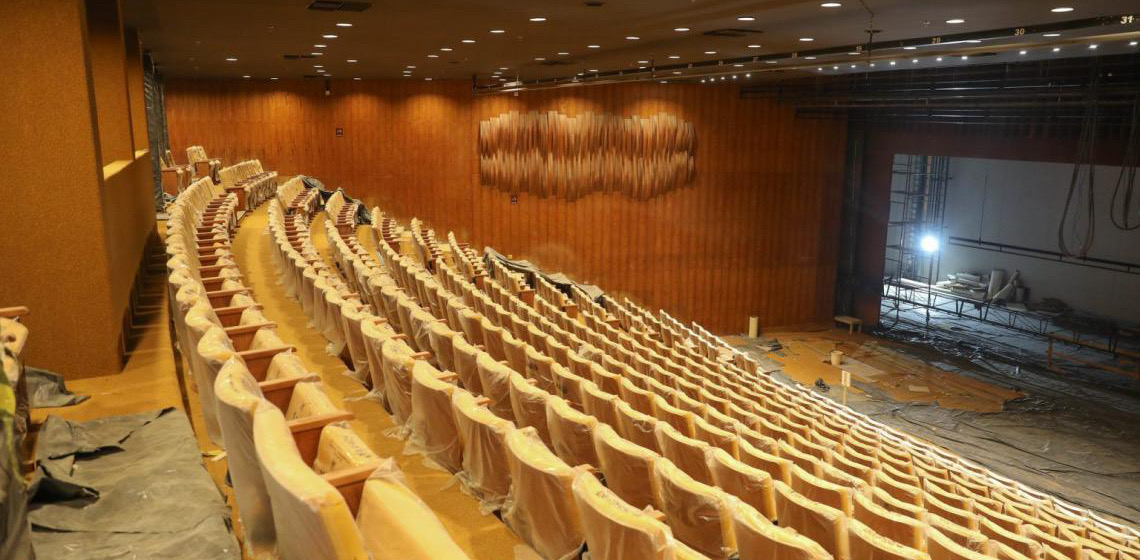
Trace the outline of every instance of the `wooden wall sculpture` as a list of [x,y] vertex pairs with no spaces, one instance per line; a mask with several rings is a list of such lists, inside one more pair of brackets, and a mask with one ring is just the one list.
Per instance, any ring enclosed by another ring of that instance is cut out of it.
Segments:
[[541,197],[552,196],[575,200],[594,192],[622,193],[632,198],[643,200],[692,183],[696,173],[694,158],[696,139],[693,125],[668,114],[645,117],[625,117],[587,112],[571,117],[556,111],[519,113],[513,111],[479,122],[480,176],[482,183],[513,194],[528,193]]

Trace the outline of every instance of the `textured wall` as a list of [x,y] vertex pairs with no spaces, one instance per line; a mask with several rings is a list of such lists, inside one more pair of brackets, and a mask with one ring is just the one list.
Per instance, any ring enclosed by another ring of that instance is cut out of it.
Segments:
[[[592,283],[723,332],[743,332],[749,316],[758,315],[765,328],[827,323],[832,312],[845,125],[834,121],[795,119],[791,109],[766,100],[740,100],[736,88],[725,86],[631,84],[521,93],[516,96],[473,97],[466,82],[334,81],[331,96],[324,96],[322,82],[173,81],[167,83],[166,97],[172,146],[178,151],[197,143],[228,162],[252,155],[285,174],[307,173],[403,217],[418,216],[441,231],[454,230],[459,236]],[[576,201],[520,195],[514,204],[507,193],[479,184],[476,148],[478,121],[509,111],[557,110],[572,116],[587,110],[624,116],[668,113],[695,124],[697,173],[694,184],[642,202],[616,194],[592,194]],[[344,127],[344,138],[335,138],[336,127]]]

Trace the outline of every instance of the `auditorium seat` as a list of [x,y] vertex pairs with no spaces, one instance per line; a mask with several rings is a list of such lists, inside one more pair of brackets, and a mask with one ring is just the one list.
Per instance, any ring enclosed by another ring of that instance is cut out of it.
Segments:
[[697,481],[706,484],[712,484],[712,475],[706,458],[712,448],[707,443],[685,436],[666,424],[658,422],[655,431],[657,440],[661,455],[672,462],[679,468]]
[[791,487],[798,493],[807,498],[816,502],[839,510],[849,517],[853,514],[853,508],[850,488],[829,482],[814,475],[797,466],[793,466],[791,470]]
[[404,426],[410,417],[411,411],[411,371],[417,359],[422,359],[425,355],[417,353],[402,340],[394,339],[386,340],[381,348],[381,363],[384,380],[383,384],[385,399],[393,416],[393,420],[397,426]]
[[506,436],[507,459],[510,471],[510,490],[503,509],[502,518],[522,539],[547,559],[573,558],[585,543],[585,537],[582,522],[572,489],[575,478],[580,474],[591,476],[587,467],[574,468],[553,454],[532,427],[515,430]]
[[600,466],[597,451],[594,444],[594,431],[598,425],[598,421],[595,417],[578,411],[562,398],[551,396],[546,402],[546,418],[552,451],[568,464],[572,466],[585,465]]
[[736,546],[727,496],[721,489],[698,482],[668,460],[660,460],[654,466],[655,478],[658,484],[658,507],[665,515],[669,526],[677,539],[712,559],[727,559],[735,552]]
[[782,482],[776,481],[775,487],[779,524],[791,528],[818,543],[837,560],[863,560],[863,558],[852,558],[849,552],[848,541],[848,519],[842,511],[813,501],[801,495]]
[[914,519],[888,510],[876,504],[868,497],[860,493],[854,493],[852,499],[853,511],[851,517],[863,523],[879,534],[903,545],[920,550],[926,550],[926,534],[924,524]]
[[393,461],[389,460],[376,469],[364,484],[356,521],[370,560],[469,560],[467,556],[447,531],[431,508],[403,483],[401,474]]
[[497,417],[470,393],[462,390],[456,390],[452,396],[452,407],[463,448],[461,480],[483,501],[485,508],[492,511],[500,508],[509,491],[510,475],[507,463],[505,437],[516,428],[510,421]]
[[627,402],[617,398],[615,407],[617,420],[617,424],[613,426],[621,436],[632,443],[650,450],[660,453],[661,448],[657,438],[656,431],[658,422],[656,418],[633,409]]
[[476,358],[476,366],[481,388],[477,393],[488,399],[487,407],[497,416],[511,421],[515,421],[511,398],[511,375],[519,375],[503,363],[496,361],[488,352],[480,352]]
[[857,520],[850,520],[848,525],[850,554],[850,559],[883,560],[930,560],[929,556],[924,552],[903,545],[886,538],[876,533],[864,524]]
[[458,472],[462,467],[463,448],[451,403],[452,397],[457,388],[445,379],[455,375],[439,372],[425,362],[417,361],[412,368],[411,403],[411,413],[407,424],[410,432],[409,440],[413,445],[422,449],[426,456],[451,472]]
[[552,442],[547,420],[547,402],[555,396],[534,386],[532,382],[512,370],[509,380],[509,398],[516,426],[521,429],[529,427],[534,429],[540,438],[547,446],[551,446]]
[[572,484],[574,498],[582,518],[582,524],[591,560],[676,560],[676,547],[670,530],[660,519],[638,507],[625,502],[619,495],[604,486],[591,473],[579,473]]
[[713,449],[708,458],[714,485],[764,514],[767,519],[774,521],[777,517],[773,479],[767,472],[750,466],[738,460],[722,449]]
[[926,527],[924,537],[927,547],[927,552],[932,560],[989,560],[993,557],[973,549],[965,547],[932,525]]
[[737,504],[732,508],[733,530],[738,548],[739,560],[830,560],[834,559],[823,547],[811,539],[799,534],[792,529],[775,525],[764,515],[746,504]]
[[605,476],[607,487],[629,505],[639,509],[655,505],[656,498],[653,479],[654,473],[654,464],[662,458],[652,450],[634,444],[618,435],[611,426],[600,424],[594,429],[594,440],[598,461],[597,465]]

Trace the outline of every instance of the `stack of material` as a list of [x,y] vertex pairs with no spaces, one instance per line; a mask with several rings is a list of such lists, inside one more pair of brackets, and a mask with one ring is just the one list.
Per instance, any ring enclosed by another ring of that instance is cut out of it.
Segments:
[[948,274],[948,280],[937,282],[936,286],[941,289],[957,295],[981,300],[986,299],[989,285],[989,277],[965,272],[956,273]]

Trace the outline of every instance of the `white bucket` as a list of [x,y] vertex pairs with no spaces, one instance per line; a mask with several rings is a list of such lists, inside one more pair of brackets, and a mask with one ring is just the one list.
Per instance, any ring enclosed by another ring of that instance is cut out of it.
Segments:
[[831,365],[838,367],[842,365],[843,357],[843,351],[833,350],[830,354]]

